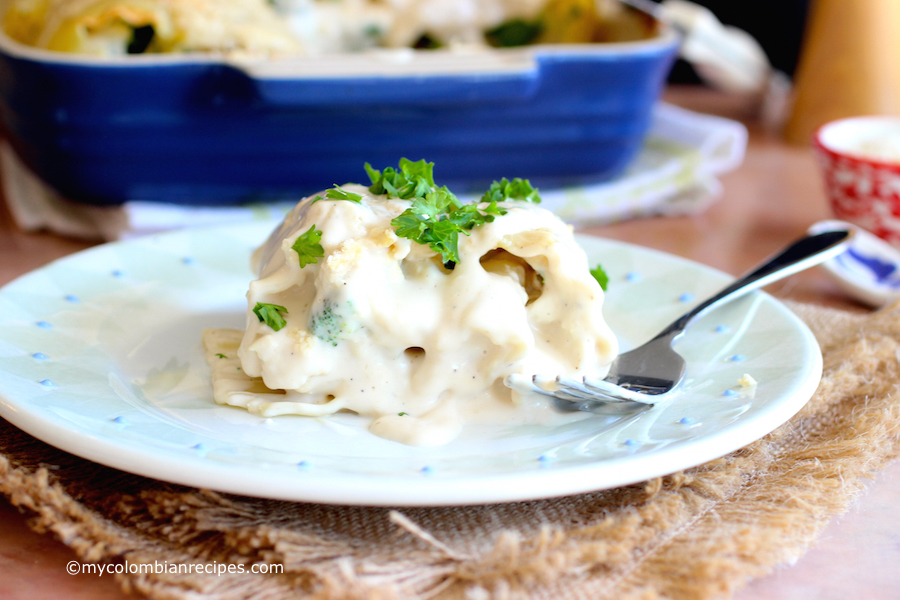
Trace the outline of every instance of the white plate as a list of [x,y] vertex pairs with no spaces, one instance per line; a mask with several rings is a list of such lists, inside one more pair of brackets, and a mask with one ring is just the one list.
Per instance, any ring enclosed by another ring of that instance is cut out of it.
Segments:
[[[362,418],[347,414],[321,419],[293,416],[263,419],[236,408],[213,404],[208,369],[200,348],[200,331],[207,327],[243,327],[249,252],[268,234],[268,225],[259,225],[187,231],[100,246],[60,260],[16,280],[0,290],[0,416],[38,438],[74,454],[122,470],[177,483],[254,496],[328,503],[371,505],[447,505],[517,501],[592,491],[633,483],[703,463],[758,439],[791,417],[811,396],[821,376],[822,356],[810,331],[784,306],[764,293],[754,293],[699,320],[676,346],[689,363],[684,390],[669,402],[626,419],[591,415],[562,426],[470,426],[450,445],[424,449],[405,446],[370,435]],[[593,263],[601,262],[611,277],[604,313],[626,349],[644,341],[730,277],[692,262],[635,246],[589,237],[580,238]],[[746,372],[760,382],[754,391],[741,390],[737,380]]]

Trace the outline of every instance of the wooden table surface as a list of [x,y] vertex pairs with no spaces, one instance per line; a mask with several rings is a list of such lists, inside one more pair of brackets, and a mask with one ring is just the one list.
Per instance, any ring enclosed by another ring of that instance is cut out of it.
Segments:
[[[807,148],[789,147],[753,124],[750,104],[743,99],[723,96],[703,90],[680,88],[667,91],[667,100],[697,110],[745,120],[752,131],[746,159],[739,169],[722,177],[724,192],[718,202],[701,215],[691,217],[643,219],[585,230],[605,237],[632,242],[702,262],[735,275],[742,272],[793,239],[802,235],[810,223],[830,217],[812,154]],[[870,486],[870,490],[848,514],[831,523],[815,546],[794,564],[750,583],[735,595],[736,600],[804,600],[844,600],[849,597],[873,600],[900,598],[900,519],[900,465],[893,464]],[[8,600],[52,598],[62,600],[86,599],[107,600],[126,598],[110,576],[68,575],[64,567],[76,555],[51,536],[34,533],[27,526],[27,515],[22,515],[5,500],[0,499],[0,597]],[[47,234],[25,233],[16,227],[4,205],[0,202],[0,285],[61,256],[89,247],[89,243]],[[767,290],[776,296],[860,311],[867,310],[844,297],[820,270],[813,270],[772,285]]]

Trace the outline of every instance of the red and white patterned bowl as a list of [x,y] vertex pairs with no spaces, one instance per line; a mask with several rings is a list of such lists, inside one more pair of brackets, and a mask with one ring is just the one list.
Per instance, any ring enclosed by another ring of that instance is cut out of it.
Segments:
[[819,128],[814,137],[813,146],[824,175],[826,191],[836,218],[854,223],[900,248],[900,116],[869,116],[844,119],[828,123]]

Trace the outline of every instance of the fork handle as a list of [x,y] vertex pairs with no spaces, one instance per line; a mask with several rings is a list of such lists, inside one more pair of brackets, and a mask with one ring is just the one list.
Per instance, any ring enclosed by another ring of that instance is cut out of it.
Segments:
[[693,319],[705,312],[782,278],[799,272],[823,262],[841,253],[846,245],[855,235],[855,231],[839,230],[826,232],[805,237],[795,242],[713,296],[703,302],[676,320],[653,339],[670,337],[673,341],[683,332]]

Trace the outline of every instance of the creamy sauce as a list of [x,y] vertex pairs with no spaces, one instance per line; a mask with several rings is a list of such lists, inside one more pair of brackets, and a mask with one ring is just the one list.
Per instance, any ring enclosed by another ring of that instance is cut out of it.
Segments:
[[[246,332],[208,330],[204,341],[213,371],[215,400],[220,403],[243,407],[259,415],[294,414],[318,416],[345,409],[372,418],[372,433],[410,445],[435,445],[454,439],[464,423],[549,422],[555,417],[544,400],[523,396],[501,384],[509,374],[555,373],[575,377],[603,377],[617,352],[617,341],[601,316],[603,294],[569,228],[551,213],[527,202],[505,202],[508,213],[459,237],[459,263],[448,271],[431,248],[397,236],[389,221],[410,206],[408,201],[370,195],[366,187],[347,185],[343,189],[363,195],[362,203],[326,200],[301,202],[255,256],[262,275],[250,284]],[[323,259],[301,268],[292,243],[314,225],[322,234]],[[276,332],[251,312],[258,302],[286,307],[286,325]]]

